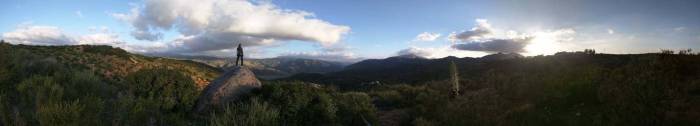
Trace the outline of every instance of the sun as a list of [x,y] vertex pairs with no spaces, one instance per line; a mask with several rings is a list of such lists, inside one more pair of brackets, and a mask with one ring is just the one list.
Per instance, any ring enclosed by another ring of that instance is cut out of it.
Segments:
[[560,46],[557,42],[557,37],[555,34],[542,32],[539,32],[533,35],[534,38],[530,41],[530,44],[526,45],[525,49],[526,53],[524,54],[529,55],[550,55],[555,53],[560,50]]

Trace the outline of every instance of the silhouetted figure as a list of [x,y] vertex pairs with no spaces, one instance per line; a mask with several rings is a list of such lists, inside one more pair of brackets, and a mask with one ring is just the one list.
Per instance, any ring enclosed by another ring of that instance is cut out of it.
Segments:
[[[237,48],[237,56],[235,65],[238,66],[244,66],[243,65],[243,50],[240,43],[239,44]],[[240,60],[240,65],[239,64],[239,58]]]

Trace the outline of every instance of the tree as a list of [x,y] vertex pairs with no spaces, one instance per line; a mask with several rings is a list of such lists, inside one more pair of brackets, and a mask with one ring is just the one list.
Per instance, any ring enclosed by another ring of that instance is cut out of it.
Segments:
[[584,54],[593,55],[596,53],[594,49],[585,49],[584,52]]
[[674,54],[674,51],[673,50],[665,49],[661,49],[661,54],[668,55]]
[[678,54],[681,55],[692,55],[692,49],[688,48],[690,49],[680,50],[679,49]]
[[452,92],[451,92],[453,96],[458,96],[459,94],[460,87],[459,86],[459,78],[456,63],[455,65],[454,61],[451,61],[449,67],[450,76],[450,80],[452,85]]

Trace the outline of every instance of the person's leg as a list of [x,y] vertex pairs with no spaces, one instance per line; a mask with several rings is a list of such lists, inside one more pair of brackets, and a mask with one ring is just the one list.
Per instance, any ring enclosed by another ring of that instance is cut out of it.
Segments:
[[237,56],[236,59],[235,66],[239,66],[238,63],[240,56]]

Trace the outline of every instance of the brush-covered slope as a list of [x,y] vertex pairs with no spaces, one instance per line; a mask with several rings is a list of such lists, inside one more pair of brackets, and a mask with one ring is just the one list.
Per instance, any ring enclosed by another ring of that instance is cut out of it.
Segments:
[[0,125],[189,125],[198,124],[197,120],[187,116],[199,95],[202,88],[221,73],[219,69],[200,63],[189,61],[149,57],[128,53],[121,49],[104,46],[91,46],[87,45],[71,46],[41,46],[13,45],[0,42]]
[[[121,49],[108,46],[90,45],[60,46],[42,46],[14,45],[4,43],[0,45],[0,55],[10,55],[22,53],[48,60],[71,67],[88,69],[109,80],[119,81],[129,74],[144,69],[160,68],[160,67],[177,70],[188,76],[194,81],[198,88],[202,88],[217,76],[221,74],[221,70],[204,64],[187,60],[178,60],[155,57],[151,57],[129,53]],[[2,59],[5,60],[16,60],[14,59]]]

